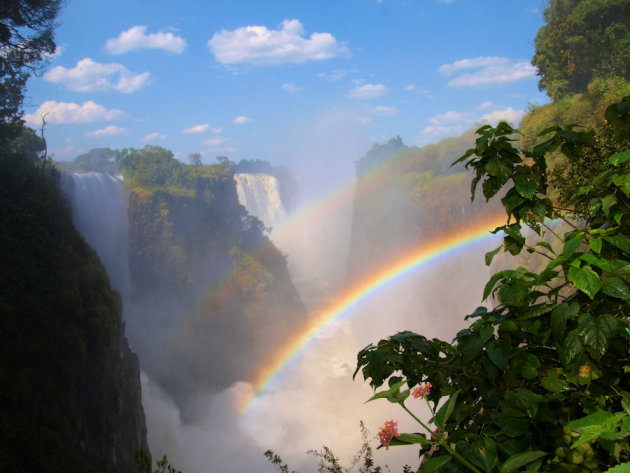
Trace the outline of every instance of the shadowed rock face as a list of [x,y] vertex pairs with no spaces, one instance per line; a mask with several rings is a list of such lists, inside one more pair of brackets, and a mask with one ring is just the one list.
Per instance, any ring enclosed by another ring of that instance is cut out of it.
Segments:
[[130,349],[125,334],[119,295],[113,290],[97,255],[84,241],[74,228],[68,206],[57,186],[57,172],[43,172],[21,156],[8,156],[0,155],[0,268],[0,314],[0,384],[0,470],[16,472],[46,471],[57,472],[137,472],[133,454],[140,449],[148,450],[141,398],[139,358]]
[[[121,287],[120,291],[124,296],[125,318],[131,343],[140,356],[143,370],[161,385],[176,402],[184,418],[201,395],[226,388],[236,381],[250,379],[255,370],[276,347],[305,321],[305,310],[290,279],[285,258],[264,235],[263,223],[248,214],[238,200],[235,180],[230,176],[196,179],[194,191],[180,192],[167,189],[131,188],[126,195],[127,208],[118,217],[125,225],[108,223],[104,227],[128,227],[127,237],[113,253],[127,260],[109,263],[110,267],[128,266],[128,287]],[[94,202],[83,219],[86,228],[98,227],[97,219],[106,218],[112,213],[100,210],[102,203]],[[121,199],[113,194],[123,192],[120,186],[103,199],[111,203]],[[102,175],[100,179],[83,177],[83,182],[110,183],[110,179]],[[97,236],[92,246],[107,248]]]

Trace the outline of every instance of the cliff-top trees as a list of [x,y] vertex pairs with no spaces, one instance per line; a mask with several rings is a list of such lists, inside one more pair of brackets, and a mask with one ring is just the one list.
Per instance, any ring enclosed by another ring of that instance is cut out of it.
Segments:
[[545,25],[541,27],[535,38],[536,52],[531,63],[538,68],[539,88],[546,91],[552,99],[557,100],[567,95],[586,91],[589,84],[595,79],[623,78],[627,81],[630,77],[630,0],[550,0],[548,8],[544,12]]

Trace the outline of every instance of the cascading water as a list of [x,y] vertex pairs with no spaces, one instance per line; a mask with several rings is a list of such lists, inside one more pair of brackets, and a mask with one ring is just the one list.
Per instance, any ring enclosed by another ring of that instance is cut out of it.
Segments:
[[88,243],[98,254],[114,287],[125,299],[129,293],[130,283],[130,276],[128,262],[128,232],[127,201],[122,189],[122,178],[108,174],[92,172],[88,173],[71,173],[65,181],[64,187],[71,201],[74,225]]
[[281,198],[279,184],[276,177],[268,174],[253,174],[241,173],[234,176],[239,202],[242,205],[246,208],[249,214],[254,216],[263,222],[265,226],[272,227],[282,220],[285,216],[285,210]]

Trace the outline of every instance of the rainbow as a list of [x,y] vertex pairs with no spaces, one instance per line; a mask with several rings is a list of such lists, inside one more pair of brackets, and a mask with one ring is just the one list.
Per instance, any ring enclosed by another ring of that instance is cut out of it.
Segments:
[[240,399],[238,409],[242,416],[251,409],[257,397],[284,374],[292,363],[299,358],[309,344],[314,339],[335,321],[347,315],[370,296],[386,286],[391,284],[424,265],[439,258],[444,257],[457,250],[464,248],[488,238],[497,236],[488,232],[505,223],[506,217],[504,213],[488,217],[483,218],[461,230],[434,238],[400,257],[395,259],[357,282],[340,295],[331,307],[311,319],[310,323],[276,352],[273,357],[259,370],[253,381],[253,389]]

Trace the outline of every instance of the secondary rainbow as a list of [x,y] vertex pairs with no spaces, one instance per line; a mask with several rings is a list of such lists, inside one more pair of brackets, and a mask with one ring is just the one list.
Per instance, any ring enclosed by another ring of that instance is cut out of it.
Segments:
[[348,288],[331,307],[313,318],[306,328],[296,335],[277,351],[273,357],[259,371],[253,381],[253,390],[240,401],[239,411],[243,415],[252,407],[256,398],[286,371],[291,364],[296,360],[312,340],[335,321],[351,313],[353,309],[371,295],[413,271],[430,262],[485,239],[496,236],[488,233],[506,221],[505,213],[481,219],[476,223],[456,232],[435,238],[387,264]]

